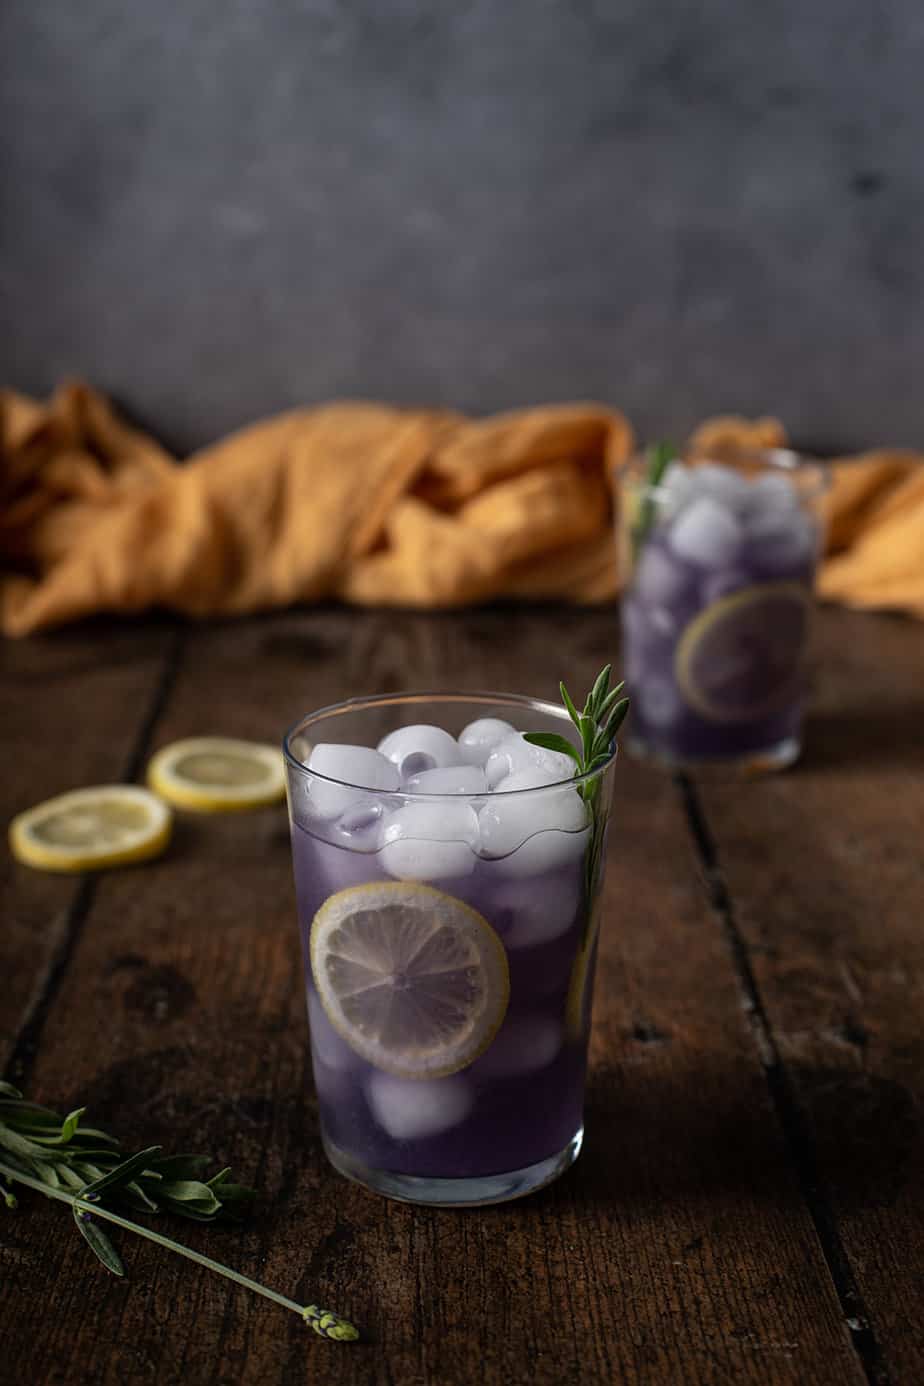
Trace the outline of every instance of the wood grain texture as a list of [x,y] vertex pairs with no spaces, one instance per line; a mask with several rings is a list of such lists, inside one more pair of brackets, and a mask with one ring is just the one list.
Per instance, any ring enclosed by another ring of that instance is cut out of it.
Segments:
[[700,792],[739,930],[780,1059],[791,1078],[817,1170],[859,1291],[856,1328],[862,1332],[864,1307],[882,1355],[881,1378],[902,1382],[924,1381],[924,1342],[920,1330],[921,1289],[924,1284],[924,1135],[920,1121],[924,1095],[924,763],[924,636],[918,626],[900,619],[828,611],[817,625],[814,710],[808,723],[804,761],[789,774],[751,786],[703,785]]
[[[110,782],[126,776],[167,667],[171,642],[170,628],[154,626],[133,629],[125,625],[115,638],[100,627],[88,627],[80,633],[69,631],[29,642],[0,642],[0,722],[4,746],[3,771],[0,781],[4,837],[0,860],[0,976],[3,980],[0,1010],[0,1065],[15,1078],[28,1057],[31,1037],[23,1032],[30,1015],[35,1033],[56,966],[64,965],[71,937],[91,903],[92,887],[78,878],[34,872],[12,861],[4,835],[10,817],[53,795],[89,784]],[[20,1053],[12,1054],[18,1037]]]
[[[865,1381],[761,1061],[761,1052],[721,921],[710,907],[680,798],[669,780],[628,762],[619,766],[583,1156],[567,1178],[524,1203],[470,1212],[415,1209],[386,1202],[337,1178],[323,1158],[307,1061],[307,1033],[284,810],[221,819],[185,816],[169,856],[140,870],[115,872],[101,881],[45,1027],[31,1091],[56,1105],[91,1103],[93,1114],[132,1144],[154,1141],[213,1153],[265,1194],[259,1215],[244,1229],[179,1228],[189,1241],[298,1299],[315,1299],[357,1319],[368,1339],[356,1348],[318,1343],[294,1318],[140,1242],[119,1239],[130,1279],[117,1283],[95,1267],[59,1209],[35,1201],[2,1227],[0,1305],[9,1380],[73,1382],[303,1383],[306,1373],[326,1382],[453,1386],[464,1383],[783,1383],[839,1386]],[[487,611],[444,617],[323,611],[191,631],[184,663],[154,732],[154,745],[207,730],[272,739],[303,710],[352,693],[408,687],[491,687],[552,694],[560,674],[582,687],[614,651],[615,614]],[[55,1309],[37,1338],[27,1312],[55,1286]],[[118,678],[125,634],[114,634],[108,654]],[[770,802],[782,780],[741,791]]]

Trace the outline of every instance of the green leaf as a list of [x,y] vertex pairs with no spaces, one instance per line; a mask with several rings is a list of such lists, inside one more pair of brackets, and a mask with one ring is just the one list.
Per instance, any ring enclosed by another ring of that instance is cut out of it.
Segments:
[[578,712],[563,682],[560,682],[559,686],[562,702],[568,712],[571,719],[575,726],[579,727],[580,723]]
[[618,700],[625,687],[625,681],[620,681],[618,685],[614,686],[609,692],[600,707],[598,713],[597,720],[600,725],[605,725],[607,717],[612,708]]
[[0,1081],[0,1092],[6,1096],[14,1099],[21,1100],[22,1096],[18,1089],[12,1085],[4,1081]]
[[92,1218],[92,1213],[82,1213],[77,1205],[73,1205],[73,1212],[75,1223],[94,1253],[106,1269],[117,1276],[123,1277],[125,1273],[123,1265],[109,1238]]
[[610,737],[614,736],[625,719],[629,709],[629,699],[625,698],[617,703],[607,723],[607,733]]
[[612,669],[612,664],[607,664],[599,673],[585,705],[585,712],[592,717],[594,721],[600,721],[600,709],[607,692]]
[[582,738],[583,754],[582,760],[584,765],[592,758],[594,741],[597,729],[594,719],[586,714],[582,714],[580,720],[580,729]]
[[197,1178],[203,1174],[209,1163],[207,1157],[183,1153],[159,1157],[151,1162],[150,1169],[158,1174],[165,1180],[188,1179]]
[[570,741],[557,733],[534,732],[536,733],[524,733],[523,739],[529,743],[550,750],[566,754],[580,764],[580,754]]
[[221,1202],[214,1192],[207,1184],[193,1180],[185,1180],[162,1184],[158,1192],[163,1202],[172,1206],[176,1212],[186,1215],[197,1215],[203,1218],[212,1217],[221,1210]]
[[135,1176],[148,1168],[152,1157],[160,1151],[161,1146],[152,1146],[123,1161],[113,1169],[102,1175],[86,1186],[83,1191],[84,1199],[89,1195],[98,1195],[108,1189],[117,1188],[134,1181]]

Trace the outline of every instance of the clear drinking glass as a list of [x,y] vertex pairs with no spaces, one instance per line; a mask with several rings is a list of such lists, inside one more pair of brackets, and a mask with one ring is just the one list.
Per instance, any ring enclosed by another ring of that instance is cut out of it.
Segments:
[[[413,1202],[453,1205],[495,1203],[529,1193],[567,1170],[580,1151],[586,1061],[608,814],[616,749],[593,775],[575,779],[569,758],[526,744],[517,732],[549,731],[574,739],[563,708],[514,695],[423,693],[353,699],[304,717],[285,739],[293,860],[304,960],[314,1073],[325,1149],[336,1170],[380,1193]],[[391,775],[359,753],[400,728]],[[489,728],[462,746],[454,739],[472,723]],[[445,741],[421,735],[419,725],[444,729]]]
[[824,533],[819,503],[826,484],[822,467],[786,449],[736,455],[733,461],[672,461],[655,482],[645,457],[634,458],[623,470],[621,496],[622,631],[625,676],[632,703],[628,749],[675,769],[717,765],[745,772],[781,768],[793,762],[800,753],[804,695],[804,658],[814,579]]

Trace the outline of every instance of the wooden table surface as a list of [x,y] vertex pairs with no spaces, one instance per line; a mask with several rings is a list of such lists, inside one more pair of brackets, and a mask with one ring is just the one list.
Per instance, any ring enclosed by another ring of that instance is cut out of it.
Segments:
[[[586,1149],[573,1172],[525,1202],[474,1211],[420,1210],[384,1201],[336,1177],[322,1156],[307,1050],[307,1031],[284,808],[225,818],[181,817],[173,846],[160,862],[87,880],[41,875],[4,860],[0,973],[0,1070],[35,1098],[66,1110],[80,1104],[133,1147],[154,1143],[211,1154],[261,1191],[259,1211],[244,1228],[170,1224],[186,1240],[301,1301],[316,1300],[354,1318],[365,1334],[361,1345],[325,1344],[284,1311],[142,1241],[115,1233],[129,1278],[113,1279],[92,1258],[63,1207],[24,1191],[18,1213],[0,1212],[0,1380],[18,1383],[395,1383],[797,1383],[802,1386],[924,1382],[924,1195],[921,1188],[924,974],[924,629],[906,620],[823,610],[816,625],[814,692],[805,760],[792,771],[758,782],[684,784],[624,759],[619,768],[588,1092]],[[152,749],[182,736],[211,732],[273,740],[302,711],[356,693],[412,687],[490,687],[552,695],[562,674],[578,689],[617,651],[615,612],[493,609],[443,617],[322,610],[217,626],[93,625],[2,648],[3,805],[8,815],[69,787],[139,777]]]

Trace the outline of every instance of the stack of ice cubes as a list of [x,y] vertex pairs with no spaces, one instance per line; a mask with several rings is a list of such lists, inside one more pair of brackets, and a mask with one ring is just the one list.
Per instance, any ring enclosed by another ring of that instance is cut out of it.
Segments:
[[401,728],[386,735],[376,747],[323,743],[313,747],[305,766],[314,773],[307,786],[307,811],[323,837],[353,851],[376,852],[379,864],[394,879],[427,882],[463,879],[474,871],[478,859],[504,862],[503,873],[514,879],[551,871],[581,859],[588,839],[587,807],[574,786],[563,783],[573,779],[576,763],[567,755],[530,744],[508,721],[485,717],[468,724],[457,739],[439,726],[420,724]]

